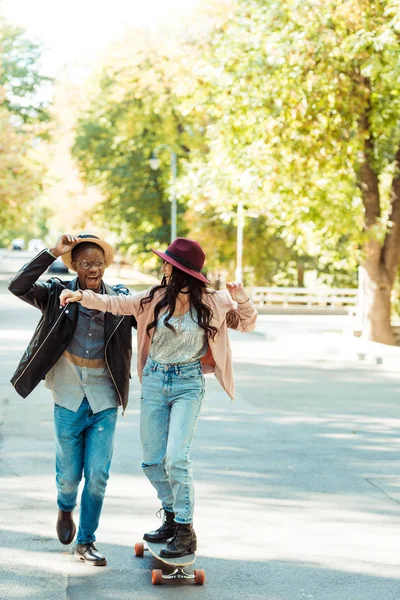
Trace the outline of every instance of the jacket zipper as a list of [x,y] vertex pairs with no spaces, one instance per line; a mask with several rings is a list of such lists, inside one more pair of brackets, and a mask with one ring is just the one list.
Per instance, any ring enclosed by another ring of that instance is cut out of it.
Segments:
[[21,377],[22,377],[30,365],[41,349],[49,337],[56,326],[63,315],[68,305],[66,305],[55,322],[46,336],[42,343],[24,369],[16,381],[15,380],[14,386],[16,386]]
[[[28,368],[43,346],[49,337],[63,315],[68,306],[67,304],[48,333],[40,346],[34,355],[28,363],[23,371],[15,382],[14,386],[16,386],[21,377],[22,377]],[[118,394],[122,408],[123,406],[122,398],[112,373],[107,360],[107,355],[106,353],[109,342],[111,338],[114,334],[116,330],[122,322],[123,318],[122,317],[109,337],[105,349],[105,359],[106,365]],[[122,416],[125,416],[125,409],[123,408]]]
[[110,341],[116,330],[122,322],[124,318],[125,317],[122,317],[109,337],[106,344],[105,349],[105,360],[107,368],[112,379],[114,385],[119,397],[120,403],[122,407],[122,416],[125,416],[125,407],[124,409],[122,398],[117,385],[114,378],[111,370],[108,363],[107,356],[107,348]]

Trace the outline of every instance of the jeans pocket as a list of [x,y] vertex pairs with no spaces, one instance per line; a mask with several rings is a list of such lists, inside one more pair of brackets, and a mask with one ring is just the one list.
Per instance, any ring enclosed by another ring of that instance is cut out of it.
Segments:
[[145,377],[151,374],[151,369],[150,365],[146,364],[145,365],[142,372],[142,377]]
[[202,376],[202,370],[198,368],[194,368],[196,369],[184,370],[179,373],[179,375],[180,379],[185,380],[194,380],[198,379],[201,380]]

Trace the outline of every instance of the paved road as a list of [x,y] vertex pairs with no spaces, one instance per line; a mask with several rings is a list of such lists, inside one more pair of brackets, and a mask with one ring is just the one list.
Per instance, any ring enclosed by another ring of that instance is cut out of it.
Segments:
[[149,557],[135,558],[131,548],[145,530],[153,528],[158,505],[152,489],[140,471],[140,449],[138,432],[139,386],[134,378],[127,417],[119,419],[113,467],[98,537],[98,547],[108,555],[108,567],[93,569],[73,559],[69,548],[61,547],[53,531],[56,519],[51,398],[42,385],[23,401],[7,383],[38,318],[38,312],[7,294],[4,281],[0,283],[0,598],[39,600],[123,600],[184,597],[205,600],[398,600],[400,587],[400,533],[399,418],[400,378],[395,369],[357,362],[340,333],[349,324],[341,318],[261,318],[257,332],[245,335],[232,334],[238,394],[237,402],[231,403],[212,378],[207,378],[207,393],[192,454],[197,484],[196,529],[199,541],[197,566],[206,570],[207,582],[202,588],[182,583],[151,587],[150,574],[156,563]]

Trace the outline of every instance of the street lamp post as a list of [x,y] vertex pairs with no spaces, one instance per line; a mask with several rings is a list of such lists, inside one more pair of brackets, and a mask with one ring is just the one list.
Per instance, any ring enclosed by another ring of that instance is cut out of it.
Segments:
[[172,180],[171,203],[171,242],[177,237],[177,201],[175,187],[177,176],[177,155],[171,146],[165,144],[161,144],[154,149],[152,153],[149,163],[152,170],[158,170],[160,166],[160,161],[157,154],[160,149],[165,148],[169,150],[171,159],[171,174]]
[[236,265],[235,278],[237,282],[242,283],[243,281],[243,268],[242,264],[243,250],[243,240],[244,218],[244,211],[243,202],[239,200],[237,210],[237,254]]
[[[243,234],[246,216],[257,218],[259,215],[244,208],[244,200],[238,200],[236,217],[237,219],[237,230],[236,253],[236,263],[235,278],[238,283],[243,283]],[[245,198],[249,197],[253,180],[253,176],[249,168],[240,174],[238,182],[239,184],[240,194]]]

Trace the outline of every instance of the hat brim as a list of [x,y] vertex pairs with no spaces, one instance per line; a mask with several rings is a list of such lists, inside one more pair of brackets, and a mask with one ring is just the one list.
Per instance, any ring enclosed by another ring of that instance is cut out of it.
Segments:
[[202,273],[188,267],[184,265],[178,261],[170,257],[164,253],[160,251],[156,250],[152,248],[152,252],[170,264],[174,266],[180,270],[205,283],[211,283]]
[[97,245],[103,250],[104,254],[105,268],[111,265],[114,259],[115,251],[113,247],[105,241],[98,238],[94,236],[92,237],[86,236],[76,242],[70,252],[66,253],[61,256],[62,260],[69,270],[77,271],[73,266],[72,254],[72,250],[78,245],[82,243],[92,243]]

